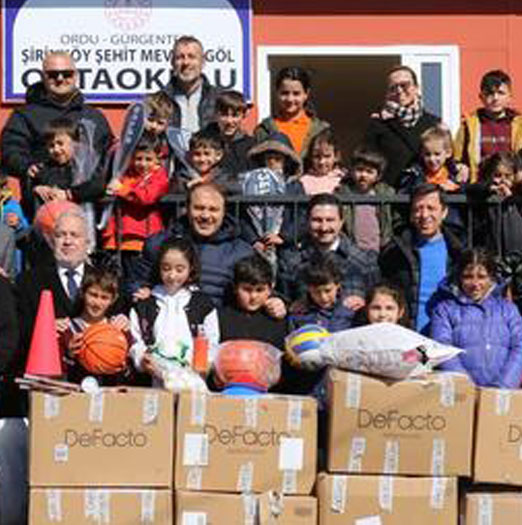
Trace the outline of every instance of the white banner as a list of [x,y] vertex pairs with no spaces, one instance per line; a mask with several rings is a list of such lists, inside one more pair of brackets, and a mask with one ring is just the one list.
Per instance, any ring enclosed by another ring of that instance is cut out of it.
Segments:
[[212,84],[241,91],[249,98],[251,94],[250,70],[251,52],[251,0],[245,0],[101,0],[3,0],[3,66],[4,72],[3,101],[23,100],[27,86],[41,79],[41,64],[46,52],[53,50],[65,50],[71,53],[76,62],[79,73],[79,87],[90,101],[132,101],[146,93],[155,92],[166,84],[170,77],[172,47],[180,35],[193,35],[203,43],[206,61],[204,72]]

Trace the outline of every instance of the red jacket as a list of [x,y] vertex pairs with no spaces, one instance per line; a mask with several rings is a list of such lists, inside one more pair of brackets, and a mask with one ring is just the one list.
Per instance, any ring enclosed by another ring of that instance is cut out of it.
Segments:
[[[158,203],[161,197],[167,193],[169,188],[169,182],[166,169],[160,166],[145,176],[138,174],[132,166],[121,178],[122,186],[116,195],[120,199],[121,213],[121,235],[145,239],[163,229],[163,222]],[[116,217],[113,213],[103,234],[105,244],[114,244],[116,232]]]

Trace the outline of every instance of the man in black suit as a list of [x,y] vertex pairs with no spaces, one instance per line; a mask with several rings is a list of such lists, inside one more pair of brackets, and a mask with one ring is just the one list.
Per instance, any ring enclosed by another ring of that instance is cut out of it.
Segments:
[[47,289],[52,291],[56,318],[58,323],[62,319],[79,315],[79,290],[87,265],[87,255],[89,247],[88,225],[84,216],[79,210],[62,214],[57,220],[51,240],[53,255],[52,261],[48,262],[44,261],[22,275],[18,283],[18,310],[21,327],[21,354],[18,359],[19,371],[23,371],[30,343],[39,303],[41,292]]

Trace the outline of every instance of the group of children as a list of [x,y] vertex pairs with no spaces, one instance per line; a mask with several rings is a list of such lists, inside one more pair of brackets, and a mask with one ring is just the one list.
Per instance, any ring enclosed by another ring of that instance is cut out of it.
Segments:
[[[145,116],[144,131],[125,170],[107,185],[106,166],[101,166],[88,142],[89,131],[62,118],[49,123],[45,138],[50,160],[38,166],[23,188],[24,211],[15,205],[4,182],[2,202],[3,221],[19,235],[29,228],[26,216],[50,201],[68,200],[82,204],[87,210],[103,196],[115,196],[119,203],[119,215],[113,214],[98,235],[103,249],[121,251],[124,274],[131,272],[147,238],[165,228],[165,214],[159,203],[168,192],[183,192],[201,182],[216,182],[230,194],[248,194],[247,181],[265,185],[265,194],[308,195],[335,193],[342,197],[356,195],[387,198],[397,192],[410,193],[419,183],[430,182],[451,193],[469,191],[471,195],[496,195],[506,204],[498,216],[486,212],[474,226],[476,235],[490,239],[490,247],[506,252],[522,250],[522,218],[517,201],[521,168],[518,152],[522,142],[518,113],[509,108],[511,81],[505,73],[496,70],[485,75],[480,88],[483,107],[464,122],[454,144],[449,130],[441,124],[422,132],[418,163],[405,169],[398,187],[392,188],[383,179],[387,161],[380,152],[363,145],[354,150],[346,165],[342,164],[341,153],[333,129],[313,113],[309,75],[299,67],[281,69],[276,80],[276,114],[260,123],[252,138],[241,127],[250,106],[239,92],[225,91],[217,95],[215,122],[190,136],[187,151],[181,153],[167,136],[174,106],[164,93],[151,94],[144,99]],[[195,250],[186,239],[172,239],[161,248],[157,271],[159,280],[148,298],[136,301],[127,320],[108,320],[106,312],[117,297],[116,277],[101,269],[82,284],[83,311],[78,326],[110,322],[127,332],[131,343],[130,353],[133,372],[152,375],[158,382],[172,366],[188,367],[192,361],[195,338],[202,329],[212,350],[220,341],[238,338],[256,338],[282,349],[287,331],[309,323],[320,324],[332,332],[347,329],[362,322],[402,322],[406,307],[402,291],[383,284],[369,290],[363,312],[351,310],[342,303],[342,277],[333,258],[324,253],[305,267],[296,269],[306,286],[307,295],[288,307],[286,319],[274,319],[264,310],[267,299],[273,294],[274,267],[267,262],[280,246],[299,238],[305,226],[302,218],[285,208],[270,230],[255,227],[256,210],[253,206],[242,224],[246,236],[259,254],[239,261],[234,268],[233,299],[218,311],[198,287],[198,262]],[[345,234],[360,248],[377,252],[390,239],[401,217],[389,204],[378,206],[361,204],[345,206]],[[495,277],[486,258],[471,259],[457,274],[452,287],[447,283],[445,301],[457,301],[461,307],[479,304],[487,310],[483,299],[493,295]],[[465,284],[468,272],[486,272],[485,292],[479,296]],[[82,330],[63,337],[69,358],[74,361],[75,351],[81,344]],[[449,220],[462,229],[467,217],[455,212]],[[458,336],[448,338],[447,329],[443,340],[466,347],[467,342]],[[513,315],[507,330],[511,335],[520,322]],[[118,380],[127,381],[135,375],[121,375],[118,370]],[[502,239],[494,237],[501,220]],[[451,318],[443,322],[453,327]],[[434,328],[434,338],[442,331]]]

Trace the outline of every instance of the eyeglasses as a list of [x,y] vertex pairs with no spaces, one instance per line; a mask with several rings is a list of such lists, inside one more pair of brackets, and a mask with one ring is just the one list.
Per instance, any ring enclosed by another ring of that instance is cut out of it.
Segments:
[[75,73],[75,71],[70,69],[67,69],[63,70],[48,70],[44,72],[48,79],[57,80],[61,75],[63,79],[69,79],[73,77]]
[[388,92],[395,93],[399,91],[399,90],[406,91],[407,91],[412,87],[413,83],[410,81],[404,81],[402,82],[398,82],[394,84],[390,84],[387,89],[388,89]]

